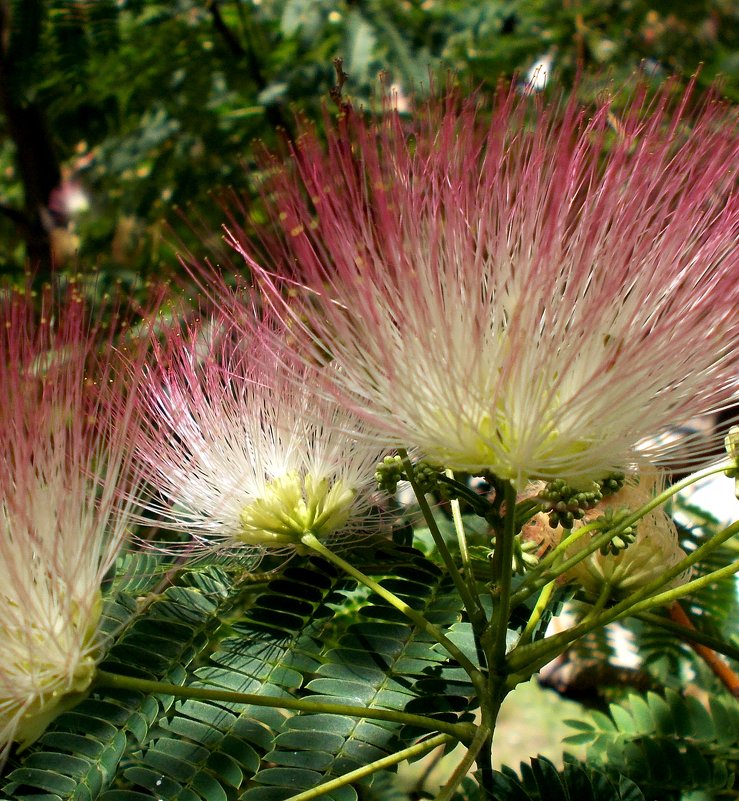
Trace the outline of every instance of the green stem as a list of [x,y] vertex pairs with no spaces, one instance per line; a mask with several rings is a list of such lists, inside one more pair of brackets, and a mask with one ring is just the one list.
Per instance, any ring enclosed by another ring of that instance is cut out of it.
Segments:
[[474,738],[477,726],[470,723],[450,723],[426,716],[392,710],[319,702],[289,697],[275,697],[209,688],[185,686],[121,675],[98,669],[95,679],[95,686],[129,690],[152,694],[172,695],[181,698],[216,701],[249,705],[272,707],[308,713],[319,713],[343,715],[361,718],[382,720],[441,732],[462,742],[471,742]]
[[[469,555],[462,517],[460,504],[458,499],[452,499],[450,503],[452,512],[452,516],[455,528],[465,580],[465,586],[473,586],[476,584],[473,569]],[[486,617],[479,602],[479,599],[475,598],[475,617],[470,618],[473,628],[481,634],[487,623]],[[453,480],[453,471],[446,469],[446,475]]]
[[540,620],[543,613],[547,607],[553,593],[556,583],[551,580],[542,590],[524,630],[519,640],[521,644],[525,643],[532,638],[534,629]]
[[406,449],[399,449],[398,452],[400,456],[407,476],[418,502],[425,521],[428,527],[435,544],[448,572],[452,579],[464,605],[471,622],[475,625],[485,625],[486,622],[483,609],[479,599],[472,589],[475,585],[468,586],[458,569],[445,543],[424,493],[422,492],[415,479],[414,469]]
[[700,470],[673,484],[657,495],[650,501],[620,522],[613,530],[618,534],[636,523],[648,513],[662,504],[685,488],[711,475],[724,472],[734,464],[731,460],[726,459],[719,463]]
[[486,695],[480,699],[481,705],[481,717],[482,725],[486,727],[489,733],[487,742],[489,746],[484,748],[478,757],[477,762],[479,773],[479,781],[482,792],[481,798],[493,798],[493,791],[494,773],[492,760],[493,750],[492,746],[493,736],[502,705],[509,691],[507,674],[490,671],[489,676],[489,686]]
[[[566,631],[531,645],[525,645],[513,652],[509,658],[509,667],[515,672],[533,665],[543,666],[553,656],[562,652],[569,644],[595,628],[606,625],[619,617],[629,616],[640,603],[648,599],[657,591],[674,578],[710,553],[739,532],[739,520],[714,536],[674,566],[649,583],[606,611],[595,620],[583,622]],[[726,570],[725,568],[702,578],[705,584],[715,579],[716,575]]]
[[285,801],[310,801],[334,790],[364,778],[377,771],[391,767],[407,759],[417,758],[439,746],[450,742],[455,738],[443,734],[421,742],[345,774],[311,789],[290,797]]
[[464,654],[457,646],[446,637],[442,631],[401,599],[326,547],[314,534],[309,532],[300,539],[303,544],[334,564],[353,577],[359,582],[370,589],[407,617],[416,625],[428,634],[446,649],[451,656],[465,669],[478,691],[484,687],[484,678],[480,671]]
[[[514,607],[524,601],[536,591],[565,573],[597,551],[612,540],[619,533],[614,529],[607,529],[598,534],[583,548],[579,550],[569,558],[550,568],[540,573],[536,567],[527,579],[534,579],[528,583],[524,580],[512,597],[511,602]],[[565,548],[570,546],[583,535],[602,528],[602,523],[598,524],[593,523],[576,529],[570,537],[566,538]]]
[[542,559],[538,565],[521,584],[512,599],[512,605],[517,605],[554,578],[566,572],[631,526],[637,523],[640,519],[686,487],[711,475],[723,472],[733,464],[729,459],[699,471],[672,485],[613,527],[607,529],[592,539],[590,543],[576,554],[557,566],[556,571],[549,570],[556,558],[562,554],[578,539],[585,533],[601,528],[603,524],[595,521],[577,529],[565,538],[552,552]]
[[510,611],[512,574],[512,564],[515,534],[515,489],[510,482],[505,482],[505,498],[506,510],[502,528],[496,532],[496,541],[492,565],[495,596],[491,621],[492,647],[488,655],[491,660],[490,668],[498,671],[503,667],[505,660],[507,627]]
[[674,634],[681,639],[687,642],[694,642],[705,646],[734,660],[739,662],[739,648],[702,632],[696,629],[688,628],[659,615],[648,612],[640,612],[634,616],[646,623],[659,627]]
[[479,696],[481,708],[482,726],[488,730],[485,742],[489,742],[490,746],[478,763],[483,797],[491,796],[493,779],[492,760],[492,737],[500,709],[507,692],[508,669],[506,662],[506,641],[511,606],[512,562],[516,530],[516,490],[508,480],[503,485],[505,513],[502,523],[496,530],[496,540],[492,564],[494,600],[491,622],[481,641],[489,666],[488,685],[484,694]]
[[595,603],[587,613],[583,619],[583,623],[588,623],[597,619],[602,612],[610,598],[613,587],[610,581],[605,581],[601,588],[600,593]]
[[436,797],[435,801],[450,801],[458,786],[467,774],[485,743],[489,741],[491,731],[488,727],[483,725],[478,730],[466,753]]
[[739,559],[724,567],[679,586],[645,599],[631,607],[621,617],[631,616],[654,607],[670,605],[680,598],[699,590],[708,585],[739,572]]

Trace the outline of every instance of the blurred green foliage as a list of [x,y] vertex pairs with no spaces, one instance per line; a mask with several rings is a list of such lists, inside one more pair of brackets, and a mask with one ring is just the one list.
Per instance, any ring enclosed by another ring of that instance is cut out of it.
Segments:
[[[97,270],[107,277],[128,281],[141,274],[152,276],[177,270],[175,239],[196,254],[218,251],[223,213],[216,199],[230,186],[247,197],[255,191],[254,139],[276,147],[279,127],[290,137],[297,108],[316,120],[336,78],[331,60],[342,56],[349,79],[343,91],[355,102],[371,102],[379,73],[404,96],[425,91],[431,77],[453,73],[461,83],[487,90],[503,76],[526,73],[541,59],[548,63],[553,85],[571,86],[580,63],[585,74],[579,91],[592,93],[607,80],[621,86],[638,69],[658,80],[674,72],[687,77],[702,63],[699,83],[707,85],[722,74],[722,93],[734,100],[739,97],[739,6],[732,0],[530,0],[404,0],[0,0],[0,264],[3,272],[18,276],[29,257],[43,276],[54,262],[61,270]],[[198,221],[191,229],[180,217]]]

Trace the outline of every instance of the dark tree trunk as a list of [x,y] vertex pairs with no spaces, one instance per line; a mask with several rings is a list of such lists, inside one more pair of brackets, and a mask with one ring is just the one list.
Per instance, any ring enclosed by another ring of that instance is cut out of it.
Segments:
[[53,224],[48,209],[50,194],[61,182],[60,166],[42,108],[37,103],[25,101],[18,89],[22,82],[21,76],[15,73],[19,68],[13,57],[11,24],[8,5],[4,4],[0,11],[0,109],[4,115],[6,132],[15,146],[15,160],[24,191],[24,206],[22,210],[3,207],[0,211],[15,223],[18,232],[25,242],[27,261],[40,280],[50,276],[53,266],[53,257],[50,233]]

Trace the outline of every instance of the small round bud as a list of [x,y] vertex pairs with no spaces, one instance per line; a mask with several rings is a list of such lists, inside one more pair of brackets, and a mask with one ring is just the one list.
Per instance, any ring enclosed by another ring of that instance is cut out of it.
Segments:
[[621,490],[624,485],[626,477],[623,472],[615,472],[610,474],[600,481],[599,483],[602,495],[608,495],[613,494]]
[[562,527],[567,528],[572,528],[574,521],[582,519],[586,511],[595,507],[603,499],[599,484],[592,482],[585,488],[577,488],[569,485],[560,478],[547,484],[538,496],[543,511],[549,511],[549,521],[552,528]]
[[[604,556],[610,554],[617,555],[628,547],[636,538],[636,532],[634,526],[629,526],[623,530],[600,549],[600,553]],[[612,507],[606,508],[604,514],[596,519],[604,524],[604,529],[612,529],[617,527],[630,514],[630,510],[626,508],[617,509]]]
[[419,461],[414,466],[414,476],[416,483],[421,491],[425,494],[437,490],[439,485],[438,477],[441,470],[440,466],[423,461]]

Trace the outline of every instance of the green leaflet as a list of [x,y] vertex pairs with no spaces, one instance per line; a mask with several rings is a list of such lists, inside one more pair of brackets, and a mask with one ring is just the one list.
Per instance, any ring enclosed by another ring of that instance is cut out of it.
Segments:
[[[645,801],[645,796],[632,780],[623,776],[610,777],[600,771],[587,768],[576,763],[567,763],[562,771],[558,771],[552,762],[542,757],[531,759],[530,764],[520,763],[520,777],[510,768],[505,767],[500,771],[495,772],[494,788],[496,801]],[[473,799],[474,795],[464,795],[465,799]]]
[[[442,676],[447,658],[426,634],[415,629],[404,617],[377,596],[357,598],[359,619],[339,633],[335,645],[322,646],[314,677],[306,686],[315,701],[340,702],[428,713],[429,709],[444,713],[451,707],[443,698],[452,685]],[[359,720],[342,716],[300,714],[286,721],[264,761],[281,767],[266,767],[256,774],[254,781],[260,785],[249,789],[242,797],[246,801],[285,798],[299,790],[311,788],[410,744],[422,732],[378,721]],[[394,551],[403,557],[401,564],[394,566],[392,577],[380,582],[439,626],[446,627],[459,618],[461,603],[453,587],[436,566],[415,550],[398,548]],[[350,788],[341,788],[330,795],[334,799],[355,798]],[[469,707],[468,699],[455,696],[450,705],[456,710]],[[471,685],[463,682],[466,695],[472,695]],[[265,785],[276,788],[267,792]]]
[[635,779],[644,790],[652,789],[661,793],[685,791],[690,789],[715,790],[731,787],[734,775],[739,767],[739,703],[726,695],[722,700],[712,699],[710,714],[694,696],[683,697],[668,689],[663,696],[650,692],[644,697],[633,694],[622,704],[610,704],[610,716],[597,712],[592,713],[592,722],[568,721],[579,733],[566,739],[571,742],[590,743],[587,753],[588,762],[610,773],[620,773]]
[[[176,704],[167,720],[162,720],[149,739],[143,752],[124,772],[124,778],[136,788],[153,792],[161,799],[217,799],[230,797],[247,783],[259,768],[261,755],[268,751],[284,720],[284,714],[278,709],[188,700]],[[230,629],[231,635],[220,643],[206,665],[196,670],[193,685],[276,696],[285,695],[303,684],[302,671],[310,672],[319,665],[315,651],[333,611],[325,603],[335,594],[341,579],[322,563],[304,567],[290,566],[279,576]]]
[[[425,633],[419,632],[380,599],[354,589],[356,585],[320,559],[309,559],[302,563],[293,561],[237,619],[206,664],[195,670],[195,685],[276,696],[280,695],[428,713],[431,708],[447,719],[470,707],[471,687]],[[393,752],[427,733],[390,723],[323,714],[288,714],[272,708],[189,700],[175,704],[149,733],[141,752],[130,757],[122,777],[132,792],[164,799],[227,799],[240,790],[245,801],[285,798]],[[369,571],[380,576],[392,573],[387,585],[444,628],[459,619],[461,605],[453,586],[433,564],[417,551],[393,547],[386,542],[358,549],[357,560],[369,563]],[[351,801],[357,797],[353,788],[342,787],[328,795],[336,801]],[[104,801],[126,801],[120,792],[111,790],[103,796]],[[348,602],[353,608],[352,615],[335,613],[345,611]]]

